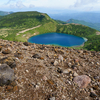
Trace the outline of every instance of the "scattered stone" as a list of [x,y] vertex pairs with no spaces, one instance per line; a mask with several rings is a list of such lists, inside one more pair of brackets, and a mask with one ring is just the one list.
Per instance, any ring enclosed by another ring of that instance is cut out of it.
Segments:
[[91,81],[91,79],[86,75],[79,75],[81,76],[77,76],[74,78],[74,82],[77,83],[80,88],[86,88]]
[[83,50],[78,50],[78,53],[83,53]]
[[59,68],[57,70],[58,73],[63,73],[63,70]]
[[93,92],[90,92],[90,97],[95,98],[98,96]]
[[98,63],[97,61],[97,65],[100,65],[99,61]]
[[8,65],[12,68],[16,67],[16,63],[14,58],[12,57],[5,57],[1,59],[0,58],[0,63],[3,64],[7,64]]
[[59,55],[58,59],[61,61],[63,61],[63,56],[61,55]]
[[39,54],[35,54],[31,57],[36,58],[38,58],[38,60],[41,56]]
[[98,90],[100,88],[98,87],[100,86],[97,85],[93,86],[94,91],[95,90]]
[[40,68],[44,66],[40,65],[38,65],[39,68],[40,66]]
[[2,46],[0,46],[0,52],[2,50]]
[[43,59],[45,58],[41,57],[38,59],[45,60]]
[[69,74],[67,73],[74,72],[69,68],[64,70],[63,71],[64,74]]
[[14,53],[14,56],[18,58],[21,57],[22,53],[20,51],[16,51],[18,52]]
[[16,91],[18,91],[18,86],[14,86],[13,89],[14,93]]
[[39,85],[36,84],[35,87],[37,89],[39,89]]
[[46,81],[48,78],[45,76],[43,76],[43,80]]
[[46,81],[51,85],[55,84],[54,83],[54,81],[50,79]]
[[5,49],[1,52],[4,54],[10,54],[11,52],[11,50],[9,49]]
[[14,81],[15,77],[14,74],[14,70],[9,67],[8,65],[4,64],[3,63],[0,67],[0,85],[9,84],[13,81]]
[[76,59],[74,60],[76,64],[77,63],[79,62],[79,59]]
[[12,81],[10,85],[14,87],[18,84],[14,81]]
[[78,75],[75,71],[73,75],[74,77],[78,76]]
[[26,46],[29,46],[29,43],[27,42],[22,43]]
[[51,98],[48,99],[50,100],[56,100],[56,98],[55,97],[51,97]]
[[30,71],[26,70],[27,73],[30,73],[28,72]]
[[13,90],[13,86],[8,85],[6,88],[6,92],[7,91],[11,92]]
[[74,65],[72,65],[71,68],[73,69],[77,66]]
[[56,59],[54,62],[54,66],[58,65],[58,61]]

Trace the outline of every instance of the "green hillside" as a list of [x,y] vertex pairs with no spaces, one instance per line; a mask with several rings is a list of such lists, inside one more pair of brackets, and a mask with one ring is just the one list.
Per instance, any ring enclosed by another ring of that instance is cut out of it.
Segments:
[[86,41],[83,47],[79,47],[84,49],[91,50],[100,51],[100,35],[97,35],[97,33],[100,34],[100,32],[87,26],[79,25],[71,24],[67,24],[69,25],[58,25],[57,28],[57,32],[71,34],[77,36],[84,37],[88,39],[87,43]]
[[59,20],[54,20],[59,24],[67,24],[67,22]]
[[47,14],[45,14],[37,12],[16,12],[18,13],[14,13],[3,17],[1,21],[0,19],[0,28],[7,27],[5,28],[10,28],[8,27],[13,28],[21,28],[19,29],[26,28],[31,28],[31,27],[46,23],[51,21],[54,22]]
[[50,18],[47,14],[34,11],[32,12],[19,12],[15,13],[5,16],[1,19],[0,20],[0,38],[2,39],[14,41],[20,41],[24,42],[27,41],[28,38],[34,35],[46,33],[51,32],[65,33],[74,35],[82,37],[86,37],[88,40],[83,47],[79,47],[82,48],[90,50],[94,50],[99,51],[100,49],[100,35],[98,35],[97,37],[96,32],[100,33],[94,29],[91,28],[86,26],[81,25],[69,24],[64,23],[61,21],[54,20]]
[[68,23],[72,23],[81,24],[95,29],[99,31],[100,31],[100,23],[94,23],[86,22],[82,20],[69,19],[67,22]]
[[[32,11],[34,12],[19,12],[15,13],[5,16],[1,19],[0,20],[0,38],[1,38],[14,41],[27,41],[28,38],[34,34],[35,33],[29,33],[31,32],[25,33],[26,32],[18,34],[19,32],[24,30],[27,29],[35,27],[39,25],[40,25],[40,29],[42,26],[42,29],[40,31],[47,32],[56,31],[56,26],[57,22],[50,18],[47,14],[38,12],[36,11]],[[39,34],[38,30],[36,33]],[[50,26],[51,24],[51,28]],[[45,30],[46,28],[46,31]],[[26,36],[23,36],[24,35]]]
[[0,19],[4,17],[2,16],[0,16]]

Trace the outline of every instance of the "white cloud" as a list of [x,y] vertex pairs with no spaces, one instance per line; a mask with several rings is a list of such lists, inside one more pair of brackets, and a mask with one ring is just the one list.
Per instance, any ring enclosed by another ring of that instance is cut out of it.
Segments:
[[74,7],[78,7],[90,4],[94,4],[98,2],[98,0],[77,0],[75,4],[74,3]]
[[100,8],[100,0],[4,0],[0,2],[0,9],[5,8],[12,8],[10,9],[16,8],[20,10],[21,9],[30,9],[38,7],[57,9],[63,9],[78,10],[83,10],[87,11],[94,10],[99,10]]
[[19,9],[27,7],[21,2],[23,1],[17,1],[15,6],[19,8]]
[[74,2],[77,0],[26,0],[26,2],[24,4],[28,6],[30,4],[36,5],[34,6],[36,7],[43,7],[56,8],[67,8],[71,5],[75,3]]
[[99,10],[100,8],[100,4],[99,0],[76,0],[76,1],[73,6],[72,4],[70,7],[72,9],[84,11],[92,11]]

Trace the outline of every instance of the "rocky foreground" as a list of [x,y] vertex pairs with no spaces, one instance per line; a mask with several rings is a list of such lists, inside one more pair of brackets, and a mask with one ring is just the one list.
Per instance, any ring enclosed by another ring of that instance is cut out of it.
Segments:
[[25,42],[26,43],[18,42],[13,42],[5,40],[0,40],[0,100],[100,100],[100,52],[82,50],[78,50],[61,47],[47,46],[45,45],[33,44]]

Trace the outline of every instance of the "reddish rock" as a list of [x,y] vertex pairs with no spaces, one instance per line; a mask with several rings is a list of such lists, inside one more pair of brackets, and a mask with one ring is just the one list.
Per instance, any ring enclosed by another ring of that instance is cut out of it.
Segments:
[[46,81],[48,78],[45,76],[43,76],[43,80]]
[[42,57],[39,58],[42,60],[44,60],[44,58]]
[[2,46],[0,46],[0,52],[2,50]]
[[6,88],[6,92],[7,91],[11,92],[13,89],[13,87],[11,86],[7,86]]
[[53,80],[49,79],[51,80],[47,80],[47,81],[50,85],[54,85],[54,84]]
[[79,75],[81,76],[77,76],[74,78],[74,82],[77,83],[80,88],[86,88],[91,81],[91,79],[86,75]]
[[13,91],[18,91],[18,86],[14,86]]
[[79,59],[76,59],[74,60],[76,64],[77,63],[79,62]]

